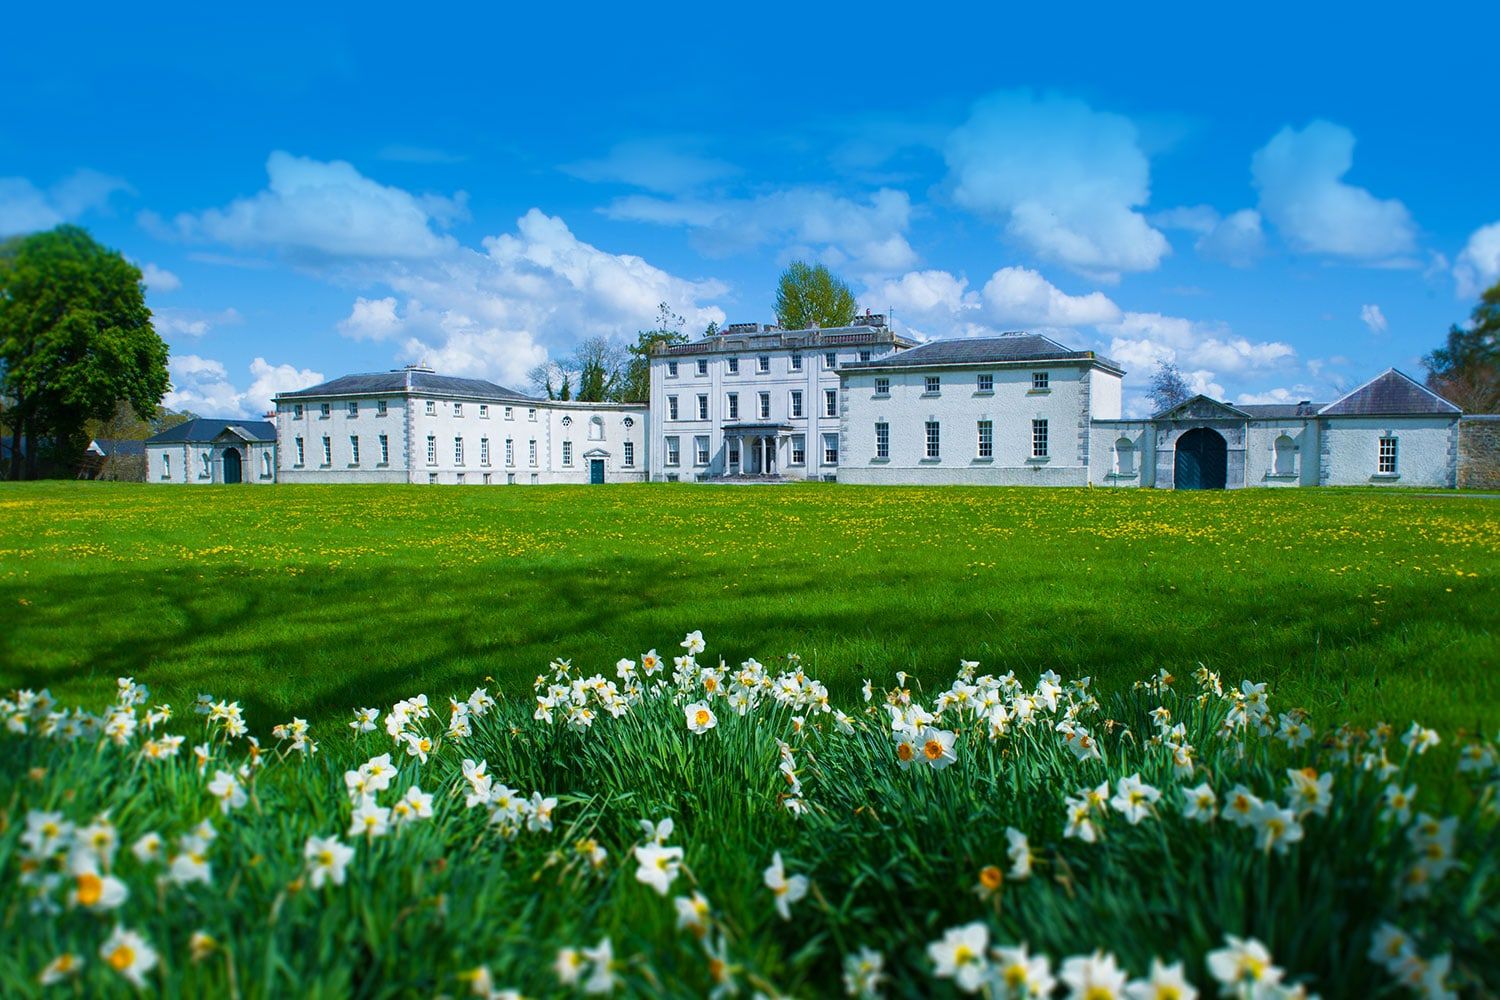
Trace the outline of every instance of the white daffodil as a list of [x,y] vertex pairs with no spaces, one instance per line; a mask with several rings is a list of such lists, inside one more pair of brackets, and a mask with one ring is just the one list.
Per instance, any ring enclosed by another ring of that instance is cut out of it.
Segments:
[[1413,804],[1417,789],[1414,784],[1403,789],[1398,783],[1392,783],[1386,787],[1384,791],[1385,807],[1382,814],[1382,818],[1388,821],[1395,821],[1403,824],[1409,821]]
[[1030,877],[1032,873],[1033,855],[1026,835],[1013,827],[1007,827],[1006,834],[1008,843],[1007,854],[1011,862],[1009,876],[1012,880],[1021,881]]
[[689,930],[700,936],[706,932],[711,911],[709,902],[703,894],[695,890],[691,896],[679,896],[674,899],[674,905],[677,915],[677,928]]
[[1122,814],[1131,825],[1136,825],[1150,814],[1152,805],[1159,800],[1161,794],[1159,790],[1141,781],[1137,772],[1117,782],[1117,792],[1111,803],[1114,809]]
[[1300,815],[1311,814],[1322,816],[1327,814],[1332,802],[1331,785],[1333,777],[1332,773],[1319,774],[1314,768],[1290,769],[1286,771],[1289,781],[1287,793],[1289,807]]
[[162,855],[163,841],[162,837],[154,832],[147,832],[137,839],[131,846],[131,852],[140,863],[144,864],[160,860]]
[[1409,730],[1402,736],[1401,741],[1412,754],[1419,755],[1425,754],[1427,750],[1438,745],[1440,741],[1439,735],[1433,730],[1423,727],[1419,723],[1413,722]]
[[583,950],[582,957],[587,962],[589,975],[583,984],[584,993],[597,995],[611,993],[619,981],[615,971],[612,945],[609,938],[605,936],[595,948],[587,948]]
[[145,974],[157,965],[158,958],[157,953],[141,935],[117,925],[111,934],[100,947],[99,953],[105,964],[138,988],[145,988]]
[[1093,955],[1070,957],[1063,962],[1059,970],[1058,977],[1069,989],[1069,1000],[1121,1000],[1127,979],[1126,973],[1118,967],[1117,961],[1113,955],[1097,950]]
[[1302,840],[1304,833],[1303,829],[1295,814],[1289,809],[1282,808],[1273,802],[1264,802],[1255,808],[1251,816],[1251,823],[1256,832],[1258,847],[1267,851],[1274,849],[1277,853],[1285,854],[1290,844]]
[[374,708],[359,708],[354,711],[354,718],[349,724],[350,728],[356,733],[370,732],[376,730],[376,724],[380,716],[379,710]]
[[856,952],[845,956],[843,966],[843,981],[847,995],[862,1000],[871,1000],[881,995],[882,987],[886,977],[884,970],[884,957],[882,953],[863,946]]
[[1079,839],[1087,843],[1094,843],[1098,838],[1098,832],[1092,820],[1093,809],[1086,800],[1071,798],[1066,801],[1068,821],[1064,831],[1065,838]]
[[787,876],[781,855],[778,851],[773,854],[772,863],[763,871],[763,882],[773,894],[775,908],[783,920],[791,920],[790,906],[805,897],[809,888],[808,878],[802,875]]
[[389,810],[381,806],[370,796],[361,800],[354,809],[347,835],[351,837],[363,836],[371,839],[384,835],[388,829],[390,815]]
[[685,706],[685,712],[687,727],[693,734],[701,734],[716,726],[717,720],[715,715],[706,702],[697,702]]
[[1149,976],[1131,982],[1126,987],[1126,996],[1131,1000],[1196,1000],[1199,991],[1187,981],[1182,962],[1168,965],[1153,957]]
[[991,992],[993,996],[1007,1000],[1026,1000],[1051,996],[1057,982],[1051,971],[1050,959],[1045,955],[1029,955],[1025,945],[1015,947],[995,947],[991,953],[994,963],[990,971]]
[[940,770],[954,763],[957,759],[954,747],[956,735],[952,732],[929,726],[922,731],[920,738],[922,759],[935,770]]
[[219,810],[225,815],[244,806],[248,800],[247,794],[236,776],[231,772],[218,769],[208,786],[208,792],[219,800]]
[[93,855],[81,855],[76,858],[77,863],[71,866],[70,874],[74,883],[69,895],[69,904],[98,912],[115,909],[123,905],[129,895],[128,888],[121,880],[112,875],[100,873]]
[[353,849],[343,844],[334,837],[322,837],[312,836],[306,842],[304,850],[311,887],[316,889],[331,881],[335,885],[343,885],[346,877],[346,870],[355,853]]
[[396,826],[412,823],[420,819],[431,818],[433,814],[432,804],[433,800],[432,794],[423,792],[417,785],[412,785],[391,808],[391,819]]
[[986,952],[989,942],[989,929],[983,922],[976,922],[948,929],[941,940],[928,944],[927,953],[935,968],[934,973],[937,977],[952,979],[960,990],[969,993],[976,993],[983,987],[988,967]]
[[83,958],[76,953],[64,952],[53,959],[44,967],[38,975],[38,983],[43,986],[54,985],[80,973],[83,967]]
[[1261,804],[1261,800],[1242,784],[1237,784],[1228,795],[1221,815],[1238,826],[1245,827],[1252,825],[1252,815],[1257,807]]
[[1371,946],[1367,954],[1371,961],[1382,966],[1394,975],[1399,975],[1401,970],[1417,955],[1414,943],[1408,934],[1391,923],[1387,922],[1381,924],[1372,937]]
[[1222,985],[1222,996],[1241,996],[1245,986],[1257,996],[1268,987],[1278,986],[1284,975],[1283,970],[1273,965],[1270,953],[1262,943],[1255,939],[1226,935],[1226,947],[1207,953],[1206,959],[1210,974]]
[[666,896],[679,872],[684,851],[679,847],[667,847],[653,842],[636,847],[634,852],[638,865],[636,873],[637,880],[649,886],[662,896]]
[[1211,786],[1204,782],[1193,788],[1181,790],[1184,802],[1183,813],[1184,818],[1202,823],[1208,823],[1214,820],[1217,809],[1217,797]]
[[688,633],[680,645],[687,651],[689,655],[695,656],[701,654],[706,648],[701,631],[697,630]]

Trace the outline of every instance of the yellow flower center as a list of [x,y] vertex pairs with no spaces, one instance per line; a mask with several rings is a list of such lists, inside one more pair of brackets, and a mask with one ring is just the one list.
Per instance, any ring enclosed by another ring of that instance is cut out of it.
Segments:
[[1182,1000],[1182,992],[1179,987],[1173,986],[1163,985],[1157,987],[1155,994],[1156,1000]]
[[704,687],[705,691],[710,692],[716,691],[717,683],[716,679],[710,676],[704,679]]
[[979,881],[986,888],[992,891],[998,889],[1002,882],[1002,873],[998,867],[994,866],[987,866],[982,868],[979,874]]
[[978,955],[966,945],[960,944],[955,948],[954,957],[955,965],[964,965],[977,959]]
[[82,873],[77,880],[77,897],[80,904],[86,906],[96,905],[102,897],[103,884],[102,879],[95,873]]
[[903,742],[897,746],[897,755],[900,760],[909,761],[913,758],[914,752],[911,744]]
[[1027,984],[1028,980],[1026,967],[1018,963],[1014,963],[1006,967],[1003,974],[1006,984],[1014,990],[1018,989],[1022,986]]
[[135,953],[127,944],[120,944],[110,952],[106,959],[107,963],[118,972],[123,972],[133,966],[135,962]]
[[324,850],[319,853],[317,857],[318,863],[324,867],[333,867],[333,856],[330,851]]
[[710,718],[710,713],[705,709],[699,709],[695,714],[695,721],[698,726],[706,726]]
[[930,760],[936,760],[940,758],[944,755],[944,748],[942,743],[936,740],[929,740],[924,744],[923,751],[926,757]]
[[1103,986],[1096,985],[1090,987],[1083,996],[1085,1000],[1115,1000],[1116,995],[1113,991]]

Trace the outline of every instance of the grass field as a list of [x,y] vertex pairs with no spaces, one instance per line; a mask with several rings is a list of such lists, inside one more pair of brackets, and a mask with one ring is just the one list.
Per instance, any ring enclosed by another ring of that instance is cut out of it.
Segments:
[[[1216,995],[1250,998],[1495,995],[1500,988],[1500,747],[1496,747],[1500,504],[1474,497],[1323,491],[1187,494],[1020,490],[639,487],[494,489],[374,488],[185,489],[53,483],[0,490],[0,983],[17,996],[43,996],[55,980],[86,996],[120,992],[129,981],[169,996],[480,996],[495,1000],[605,991],[644,996],[944,996],[1108,998]],[[59,704],[8,689],[48,686]]]
[[254,721],[296,713],[316,719],[415,690],[467,689],[488,674],[502,692],[521,693],[556,655],[593,670],[700,628],[728,661],[794,652],[838,694],[903,668],[926,682],[948,677],[960,657],[1032,680],[1043,670],[1123,682],[1165,666],[1182,675],[1201,662],[1228,675],[1269,680],[1285,699],[1340,718],[1419,717],[1429,724],[1472,729],[1500,717],[1500,502],[1459,496],[1327,490],[1202,493],[1020,489],[555,487],[482,490],[371,487],[173,488],[95,484],[43,484],[0,487],[0,689],[49,685],[60,698],[80,697],[129,674],[172,701],[233,688]]

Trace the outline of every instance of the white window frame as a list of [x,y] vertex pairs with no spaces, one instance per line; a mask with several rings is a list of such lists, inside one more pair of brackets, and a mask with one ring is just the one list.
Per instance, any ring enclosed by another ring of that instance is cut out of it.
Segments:
[[488,419],[490,415],[489,412],[489,408],[488,404],[478,404],[478,414],[481,419]]
[[432,400],[425,400],[425,416],[436,416],[436,401]]
[[427,465],[434,467],[437,463],[436,436],[429,434],[427,438]]
[[455,466],[462,467],[465,465],[465,457],[464,440],[462,436],[455,436],[454,441],[454,452]]
[[1377,454],[1377,475],[1388,476],[1399,476],[1399,438],[1392,434],[1385,434],[1378,439]]
[[708,374],[708,360],[705,358],[699,358],[696,363],[696,372],[699,377],[706,377]]
[[976,457],[983,460],[993,459],[993,423],[990,419],[977,420],[977,448]]
[[380,462],[381,465],[389,465],[389,439],[387,434],[379,434]]
[[490,439],[486,436],[482,436],[480,442],[480,455],[481,467],[489,467],[491,463],[490,446]]
[[739,419],[738,393],[726,393],[726,419],[733,421]]
[[1048,420],[1043,418],[1032,419],[1031,425],[1032,429],[1031,459],[1044,459],[1049,457],[1049,429]]
[[571,467],[573,463],[573,443],[570,441],[562,441],[562,463],[564,466]]
[[538,444],[537,439],[529,439],[529,463],[531,467],[535,468],[539,466],[538,453]]
[[924,434],[924,460],[939,460],[941,456],[941,441],[940,422],[933,420],[925,421]]
[[680,438],[674,435],[664,437],[664,464],[668,467],[680,467]]
[[837,416],[838,402],[838,390],[833,388],[824,389],[824,411],[823,416],[830,418]]
[[941,378],[937,375],[926,375],[924,378],[924,390],[923,395],[928,396],[937,396],[941,394]]
[[770,355],[759,355],[757,358],[757,374],[768,374],[771,369],[770,360]]
[[759,419],[765,420],[770,418],[770,392],[763,391],[758,394],[758,408]]
[[322,465],[327,467],[332,465],[331,437],[327,435],[322,435]]
[[994,390],[994,376],[990,373],[981,373],[977,375],[976,384],[976,392],[983,394],[992,394]]
[[1046,371],[1033,371],[1031,391],[1036,392],[1041,392],[1050,391],[1050,372]]
[[666,363],[667,373],[667,377],[672,378],[678,378],[678,367],[679,363],[676,361],[670,361]]
[[701,420],[705,420],[709,419],[709,396],[706,394],[697,394],[697,419]]
[[875,458],[881,460],[888,460],[890,456],[889,451],[889,423],[884,421],[875,422]]
[[695,464],[700,467],[708,466],[710,459],[710,438],[706,435],[698,435],[694,437],[695,457]]
[[357,419],[359,412],[359,405],[357,400],[350,400],[347,404],[347,413],[348,417]]
[[350,465],[355,466],[360,465],[359,437],[351,434],[349,438],[351,450],[351,456]]
[[305,439],[298,435],[295,439],[296,458],[295,467],[303,467],[305,464]]
[[514,467],[515,463],[514,458],[514,439],[508,437],[505,441],[505,465],[508,467]]
[[794,419],[803,417],[803,402],[801,390],[790,390],[789,395],[789,416]]
[[739,358],[736,356],[726,357],[726,373],[729,375],[739,375]]
[[837,352],[826,352],[824,355],[824,365],[826,370],[835,370],[837,367]]
[[838,465],[838,435],[833,433],[823,433],[823,464],[833,466]]
[[170,479],[171,471],[170,454],[162,454],[162,470],[161,479]]
[[627,441],[623,443],[623,468],[634,468],[634,442]]
[[805,436],[800,434],[793,434],[790,440],[790,464],[794,466],[802,466],[806,464],[806,449]]
[[679,419],[679,404],[677,395],[670,395],[667,397],[668,409],[667,419],[675,421]]
[[873,394],[877,396],[889,396],[890,392],[890,381],[889,377],[877,377],[874,381],[874,387]]
[[384,417],[388,415],[388,401],[384,400],[376,400],[376,413],[377,417]]
[[794,372],[799,372],[803,370],[803,355],[795,352],[790,355],[790,370]]
[[292,415],[293,419],[302,419],[304,416],[304,406],[300,403],[294,403],[292,406]]

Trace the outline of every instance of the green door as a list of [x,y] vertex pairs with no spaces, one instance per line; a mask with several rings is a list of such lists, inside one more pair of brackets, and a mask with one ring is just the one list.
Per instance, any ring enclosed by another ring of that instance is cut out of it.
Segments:
[[1176,461],[1174,477],[1174,489],[1225,489],[1227,480],[1227,442],[1219,433],[1207,428],[1195,428],[1182,435],[1179,439],[1175,451]]
[[590,484],[602,484],[606,481],[604,477],[605,471],[605,464],[603,459],[590,459]]
[[223,454],[223,480],[225,484],[237,484],[242,482],[242,461],[239,449],[231,447],[226,449]]

